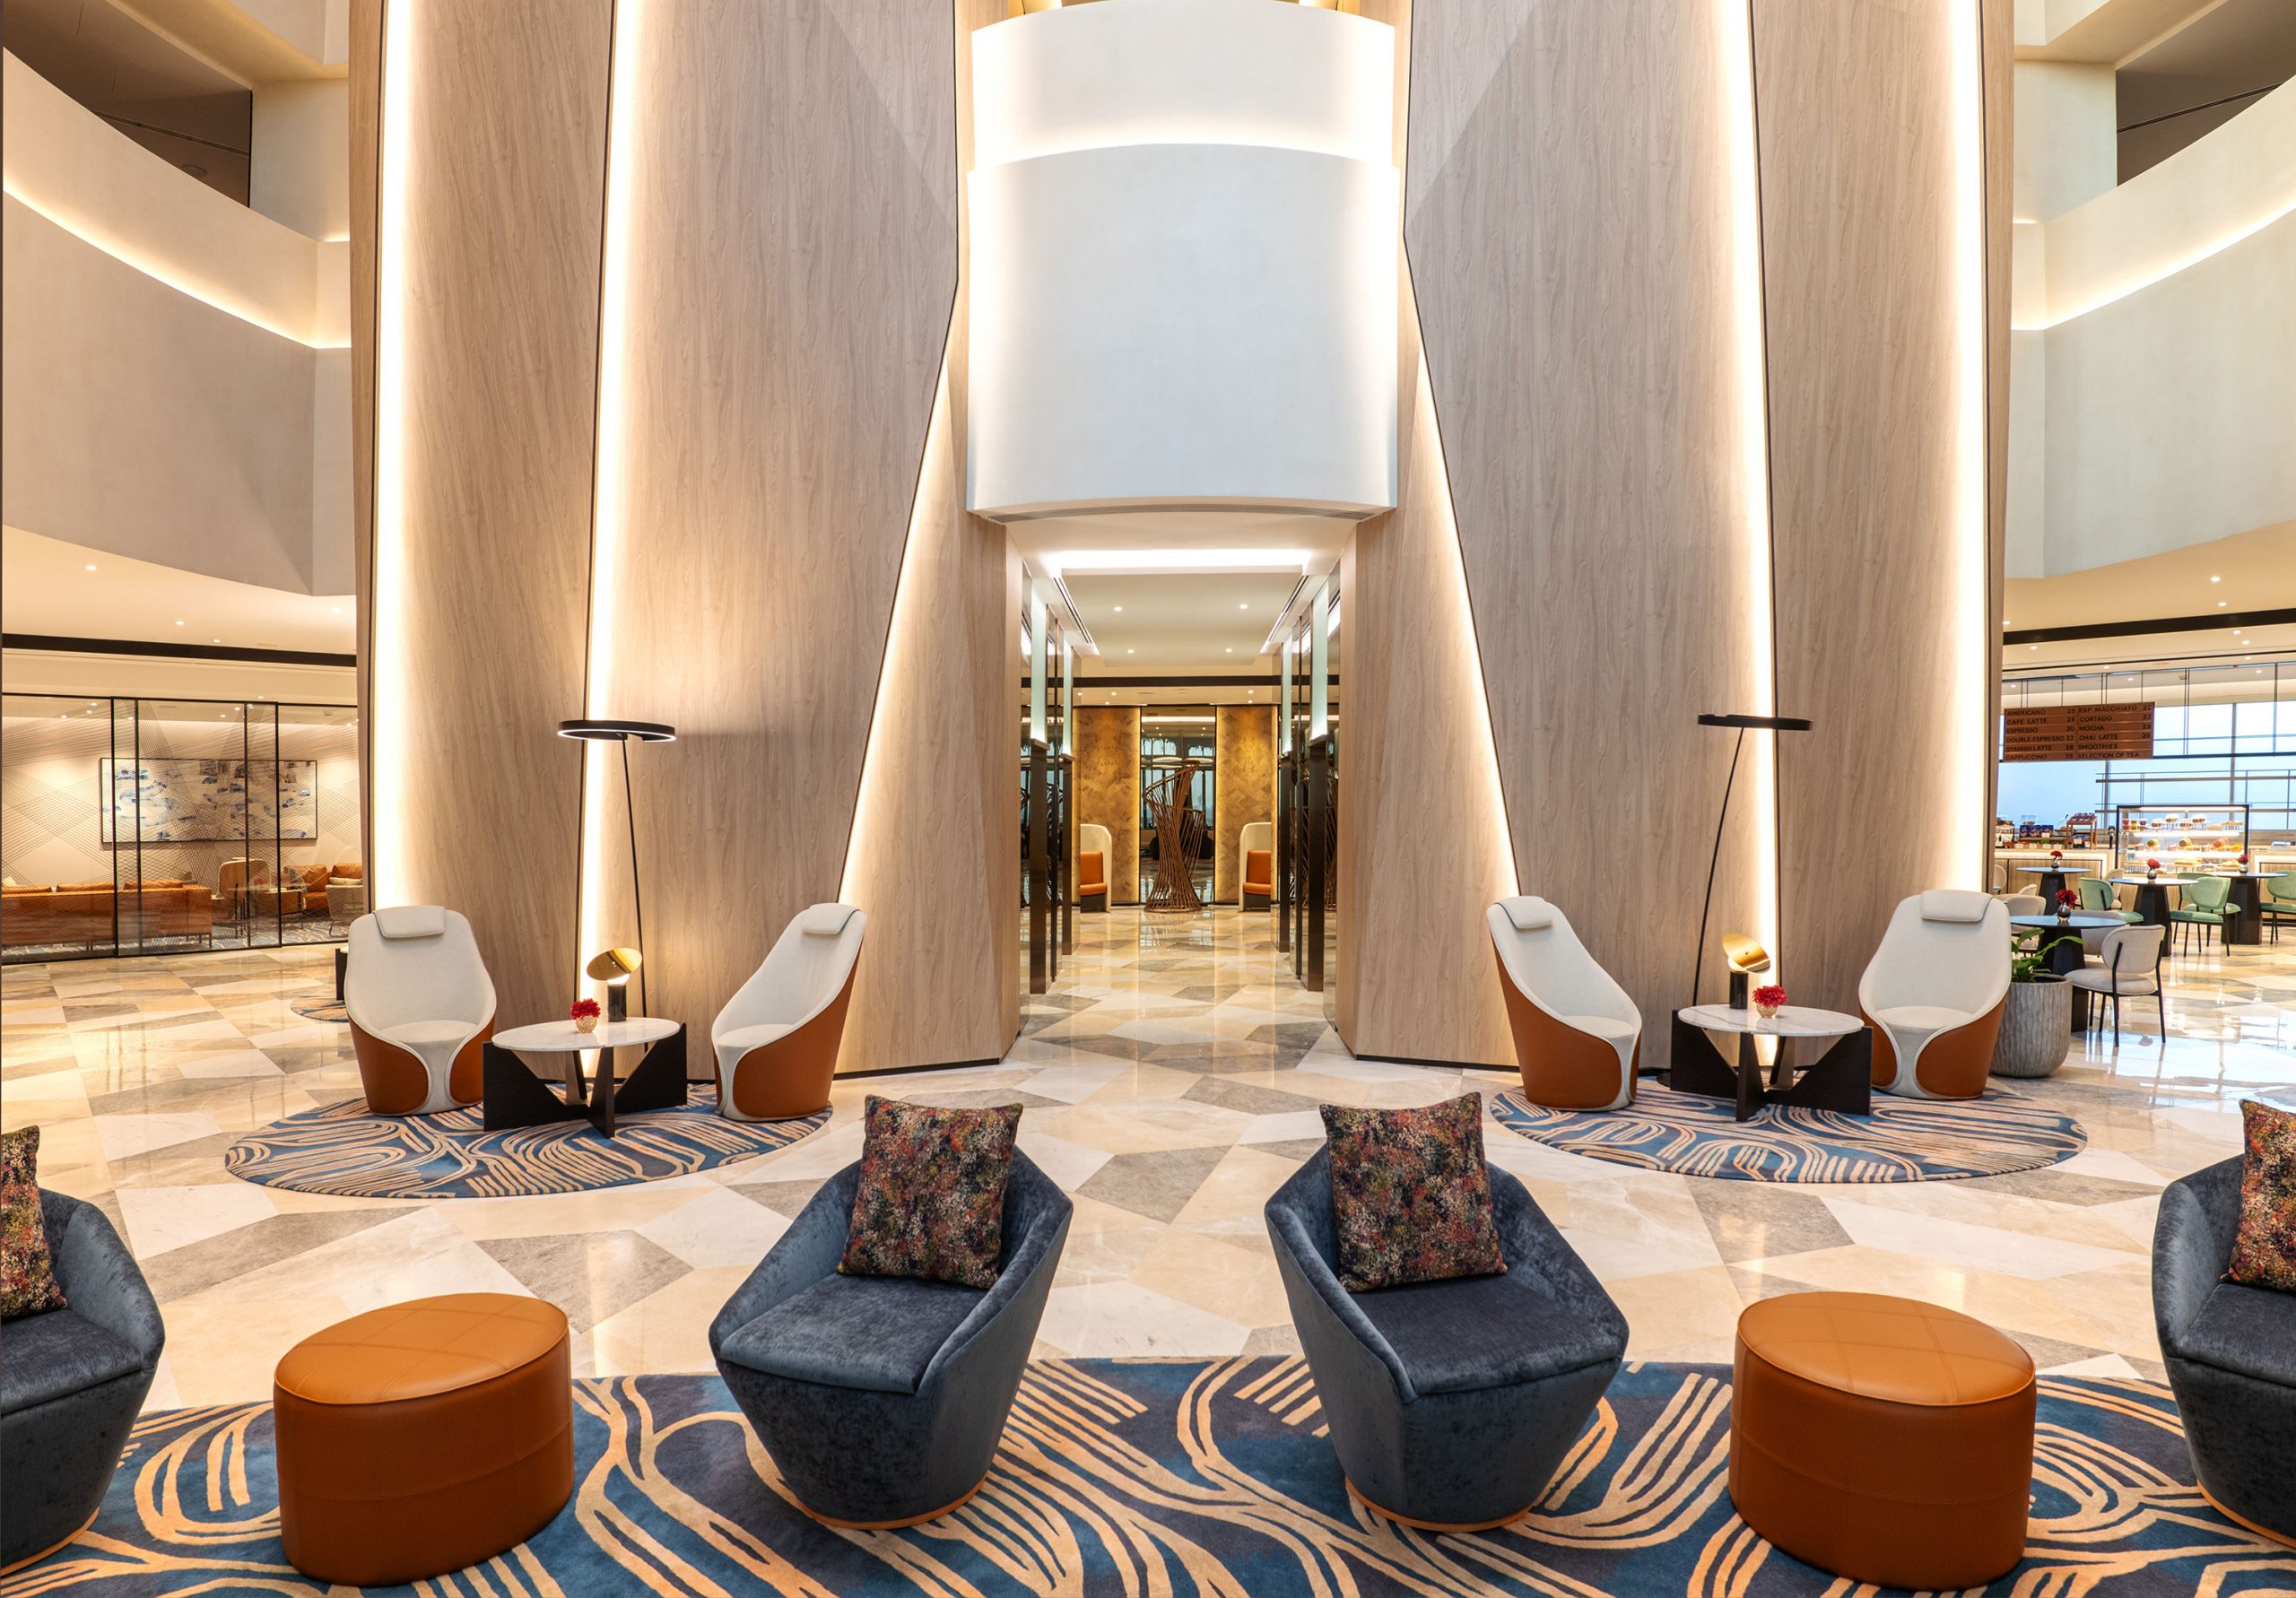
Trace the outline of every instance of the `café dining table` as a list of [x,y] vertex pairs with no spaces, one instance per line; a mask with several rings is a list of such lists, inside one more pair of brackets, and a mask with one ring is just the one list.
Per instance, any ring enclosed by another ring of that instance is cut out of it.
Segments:
[[2168,927],[2170,924],[2168,889],[2187,887],[2196,878],[2163,874],[2156,877],[2143,875],[2121,875],[2109,879],[2115,885],[2131,885],[2137,889],[2136,909],[2144,924]]

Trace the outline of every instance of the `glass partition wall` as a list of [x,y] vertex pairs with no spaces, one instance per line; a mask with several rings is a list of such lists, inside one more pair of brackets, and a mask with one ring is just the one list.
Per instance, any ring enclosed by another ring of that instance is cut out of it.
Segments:
[[9,963],[337,942],[365,907],[356,711],[347,707],[243,701],[65,698],[13,694],[0,697],[0,949]]

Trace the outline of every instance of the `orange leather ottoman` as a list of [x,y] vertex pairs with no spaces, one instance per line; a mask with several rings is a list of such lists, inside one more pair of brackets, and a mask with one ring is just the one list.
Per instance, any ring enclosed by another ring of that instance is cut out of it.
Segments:
[[282,1358],[274,1379],[274,1420],[282,1534],[288,1560],[304,1574],[332,1583],[384,1586],[446,1575],[500,1554],[541,1530],[570,1498],[574,1480],[568,1323],[559,1308],[540,1299],[500,1294],[462,1294],[414,1300],[360,1315],[305,1339]]
[[1741,1315],[1735,1347],[1728,1489],[1742,1519],[1779,1548],[1823,1570],[1860,1582],[1909,1588],[1948,1589],[1981,1585],[2013,1568],[2023,1552],[2031,1488],[2036,1394],[2034,1367],[2022,1347],[1995,1329],[1955,1311],[1895,1297],[1809,1291],[1758,1301]]

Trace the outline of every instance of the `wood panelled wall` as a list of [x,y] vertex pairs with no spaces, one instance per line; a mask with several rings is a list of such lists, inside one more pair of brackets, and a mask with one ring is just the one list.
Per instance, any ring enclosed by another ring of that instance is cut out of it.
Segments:
[[[1954,255],[1957,140],[1976,134],[1954,125],[1954,48],[1973,39],[1962,0],[1906,7],[1825,0],[1756,0],[1774,462],[1781,705],[1814,721],[1814,731],[1784,739],[1780,760],[1784,935],[1797,1000],[1852,1010],[1858,978],[1898,900],[1926,887],[1982,887],[1982,843],[1965,824],[1974,803],[1989,805],[1993,725],[1948,691],[1957,674],[1997,680],[2000,583],[1994,471],[1980,460],[1988,608],[1975,638],[1951,602],[1957,568],[1970,560],[1967,460],[1956,442],[1957,375],[1968,331],[1956,309],[1957,280],[1969,263]],[[2000,115],[2010,64],[2007,4],[1987,4],[1989,105]],[[2006,235],[2005,122],[1995,126],[1991,234]],[[1984,377],[2005,378],[2005,318],[1987,339]],[[1958,786],[1974,778],[1984,786],[1978,801]],[[1995,449],[2005,435],[1987,422]]]
[[[378,746],[376,714],[361,715],[370,851],[380,902],[443,902],[467,913],[494,978],[503,1025],[562,1014],[574,975],[578,753],[553,730],[580,702],[589,533],[589,496],[609,20],[608,0],[569,0],[544,28],[513,0],[393,0],[414,9],[399,20],[410,126],[388,130],[406,165],[404,325],[404,394],[379,396],[404,419],[398,521],[378,527],[372,500],[361,502],[361,520],[404,584],[388,614],[371,615],[372,547],[363,548],[361,614],[370,648],[367,706],[389,722]],[[372,491],[376,229],[360,242],[354,328],[360,472]],[[382,4],[361,0],[354,13],[361,212],[372,217]]]
[[1107,827],[1111,834],[1112,858],[1106,862],[1111,904],[1139,903],[1140,711],[1137,707],[1078,707],[1074,773],[1076,820]]
[[[1501,874],[1473,859],[1507,834],[1519,890],[1553,899],[1644,1012],[1646,1064],[1665,1064],[1668,1012],[1686,1001],[1696,961],[1717,990],[1720,931],[1759,931],[1763,860],[1776,847],[1754,824],[1761,772],[1743,769],[1720,859],[1707,949],[1693,945],[1732,734],[1695,725],[1698,711],[1754,709],[1774,658],[1781,711],[1816,716],[1786,792],[1781,974],[1801,1000],[1844,1007],[1888,906],[1907,892],[1952,880],[1939,831],[1939,741],[1970,720],[1937,667],[1952,590],[1938,497],[1954,394],[1938,363],[1954,332],[1934,281],[1952,223],[1942,152],[1952,100],[1934,65],[1950,22],[1944,7],[1840,0],[1760,0],[1759,13],[1708,0],[1499,7],[1365,4],[1407,32],[1406,290],[1398,509],[1360,528],[1342,572],[1352,673],[1342,748],[1340,1032],[1358,1053],[1512,1063],[1479,915]],[[1774,563],[1763,500],[1760,283],[1738,226],[1752,219],[1745,78],[1748,22],[1759,24],[1761,185],[1780,482]],[[1458,726],[1446,640],[1468,611],[1489,704],[1488,729]],[[1777,624],[1761,625],[1764,567],[1775,568]],[[1467,601],[1439,579],[1444,559],[1463,560]]]
[[[574,982],[579,752],[552,728],[582,708],[587,608],[602,640],[594,713],[675,723],[680,740],[633,751],[650,1008],[702,1031],[796,911],[850,890],[874,918],[843,1063],[848,1067],[994,1056],[1016,1030],[1013,811],[1005,638],[1018,602],[1010,543],[961,511],[962,396],[939,389],[959,285],[958,34],[996,13],[985,0],[918,6],[719,0],[629,9],[614,94],[629,320],[603,365],[599,340],[610,4],[595,0],[536,17],[507,0],[391,0],[412,42],[408,181],[416,315],[407,499],[422,556],[381,631],[412,638],[422,694],[404,708],[405,876],[413,895],[465,908],[478,924],[509,1022],[560,1013]],[[631,936],[619,766],[604,793],[601,942]],[[354,102],[376,107],[384,0],[359,0]],[[591,590],[592,408],[602,405],[618,468],[599,507],[601,567]],[[891,725],[857,833],[863,762],[881,705]],[[906,559],[912,639],[887,647]],[[361,321],[360,390],[372,395],[374,327]],[[358,154],[372,193],[372,121],[362,121]],[[370,266],[355,317],[375,303]]]
[[[965,510],[964,476],[966,288],[961,276],[891,630],[845,879],[845,897],[871,915],[869,946],[857,977],[839,1067],[844,1070],[996,1059],[1017,1035],[1020,1022],[1020,779],[1012,698],[1013,621],[1022,608],[1021,559],[1004,529]],[[962,35],[1002,16],[993,0],[958,0],[955,60],[958,107],[967,105],[970,50]],[[958,165],[970,165],[970,121],[961,115],[956,124]],[[959,188],[960,237],[967,219]]]
[[1243,859],[1239,839],[1243,827],[1255,821],[1274,821],[1276,782],[1274,708],[1263,706],[1215,706],[1215,743],[1217,835],[1215,840],[1213,899],[1220,904],[1235,904],[1240,901]]

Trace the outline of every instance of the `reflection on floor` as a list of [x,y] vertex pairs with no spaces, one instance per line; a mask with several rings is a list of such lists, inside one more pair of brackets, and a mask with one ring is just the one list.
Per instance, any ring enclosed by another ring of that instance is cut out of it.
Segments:
[[[1318,1101],[1405,1105],[1506,1084],[1504,1073],[1446,1072],[1352,1059],[1274,947],[1271,919],[1231,910],[1144,925],[1137,911],[1078,916],[1078,946],[1056,992],[1028,1003],[1023,1034],[1000,1065],[841,1082],[831,1130],[786,1152],[677,1181],[571,1197],[419,1203],[331,1199],[249,1186],[223,1173],[222,1152],[235,1135],[288,1113],[356,1094],[346,1028],[303,1020],[291,1006],[329,990],[329,952],[291,950],[13,968],[4,974],[4,1125],[42,1125],[44,1179],[102,1204],[129,1240],[163,1304],[170,1339],[153,1407],[261,1399],[278,1356],[299,1337],[353,1310],[430,1292],[484,1290],[535,1291],[568,1309],[582,1373],[704,1369],[708,1319],[823,1177],[858,1153],[860,1101],[869,1090],[943,1103],[1023,1102],[1022,1144],[1077,1200],[1076,1220],[1043,1329],[1044,1351],[1084,1355],[1208,1355],[1295,1347],[1259,1213],[1264,1198],[1319,1140]],[[1736,1311],[1752,1298],[1807,1287],[1871,1288],[1955,1305],[2015,1333],[2049,1369],[2158,1377],[2147,1264],[2157,1190],[2169,1179],[2237,1151],[2239,1096],[2296,1097],[2296,944],[2214,952],[2173,963],[2167,1044],[2133,1012],[2118,1048],[2092,1034],[2056,1078],[2017,1088],[2073,1110],[2090,1131],[2089,1151],[2054,1169],[2014,1177],[1884,1187],[1779,1187],[1636,1172],[1540,1148],[1485,1123],[1492,1158],[1523,1176],[1626,1310],[1639,1357],[1726,1359]]]

